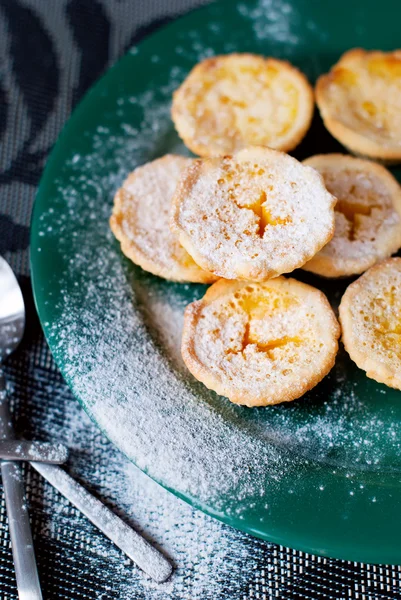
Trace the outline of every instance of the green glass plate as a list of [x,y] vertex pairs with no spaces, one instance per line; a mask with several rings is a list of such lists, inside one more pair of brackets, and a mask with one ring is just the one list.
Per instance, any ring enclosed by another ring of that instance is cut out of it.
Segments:
[[[171,94],[198,60],[219,52],[246,51],[290,59],[313,81],[351,47],[391,49],[398,46],[401,5],[397,0],[369,0],[325,2],[306,0],[261,0],[257,2],[224,1],[200,9],[159,30],[133,49],[94,86],[75,111],[55,146],[42,179],[33,213],[31,247],[33,285],[38,312],[52,352],[69,385],[91,417],[122,452],[159,483],[193,505],[231,525],[265,539],[308,552],[364,562],[401,563],[401,393],[370,380],[341,352],[331,375],[299,401],[262,410],[236,406],[203,387],[184,369],[179,350],[182,316],[185,305],[204,294],[205,286],[174,284],[146,274],[123,257],[107,226],[114,192],[131,169],[167,152],[186,152],[176,134],[169,115]],[[341,150],[316,115],[312,128],[295,154],[300,159],[314,153]],[[323,289],[336,304],[349,281],[328,282],[299,273],[295,275]]]

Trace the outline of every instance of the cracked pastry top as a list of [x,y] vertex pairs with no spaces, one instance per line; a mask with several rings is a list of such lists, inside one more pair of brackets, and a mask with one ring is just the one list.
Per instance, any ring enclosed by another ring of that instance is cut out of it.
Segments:
[[279,277],[263,283],[252,283],[220,280],[209,288],[204,298],[189,305],[185,313],[182,346],[182,354],[187,367],[196,378],[218,393],[229,398],[232,402],[249,406],[262,406],[294,400],[316,385],[332,368],[338,348],[339,325],[325,296],[319,290],[290,278]]
[[309,157],[304,163],[318,170],[323,177],[327,189],[338,198],[335,208],[335,232],[332,240],[302,268],[325,277],[338,277],[360,274],[377,262],[392,255],[401,247],[401,189],[397,181],[386,168],[370,161],[339,154],[328,154]]
[[334,206],[337,199],[326,190],[321,175],[315,170],[300,163],[289,155],[262,147],[252,147],[241,151],[235,155],[194,161],[183,174],[173,199],[171,226],[183,246],[201,267],[222,278],[263,281],[293,270],[303,265],[332,238],[334,231]]

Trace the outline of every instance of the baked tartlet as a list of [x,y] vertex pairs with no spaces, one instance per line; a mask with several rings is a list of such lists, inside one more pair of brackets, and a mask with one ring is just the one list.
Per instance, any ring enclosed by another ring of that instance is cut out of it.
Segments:
[[219,277],[255,281],[264,281],[302,266],[332,238],[334,231],[334,206],[337,199],[326,190],[320,173],[286,154],[263,147],[253,147],[242,150],[233,156],[195,160],[184,172],[173,199],[171,225],[180,242],[199,265]]
[[334,314],[324,294],[315,288],[289,278],[279,277],[267,282],[255,284],[221,280],[210,287],[203,298],[190,304],[185,312],[182,346],[183,359],[191,373],[209,388],[237,403],[249,406],[263,406],[287,402],[298,398],[318,383],[332,368],[338,348],[339,326]]
[[333,136],[354,153],[386,162],[399,162],[401,158],[401,49],[392,52],[368,51],[361,49],[354,49],[345,53],[329,73],[319,77],[316,86],[316,100],[326,127]]
[[390,258],[374,266],[348,287],[341,301],[339,309],[344,345],[351,358],[359,368],[365,370],[368,377],[394,388],[401,389],[401,258]]
[[361,274],[377,262],[392,255],[401,247],[401,188],[396,180],[387,169],[377,163],[340,154],[313,155],[303,163],[317,169],[323,177],[327,190],[338,198],[335,208],[336,223],[334,236],[330,242],[307,263],[302,267],[306,270],[327,277],[337,277]]
[[110,220],[110,226],[116,238],[120,241],[122,252],[130,259],[145,270],[166,279],[177,281],[209,283],[214,281],[218,278],[199,267],[178,241],[169,228],[171,201],[178,180],[183,170],[191,163],[191,159],[173,155],[167,155],[137,168],[128,177],[115,195],[113,211]]
[[283,151],[290,151],[298,145],[309,128],[314,110],[313,91],[306,77],[288,62],[251,54],[238,54],[234,53],[206,59],[195,66],[173,96],[172,117],[179,135],[193,152],[202,156],[219,156],[235,152],[250,145],[263,145]]

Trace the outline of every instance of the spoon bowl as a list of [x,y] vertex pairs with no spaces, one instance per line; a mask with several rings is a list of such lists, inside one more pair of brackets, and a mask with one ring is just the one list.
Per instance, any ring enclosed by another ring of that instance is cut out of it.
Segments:
[[[1,461],[0,466],[12,547],[19,600],[43,600],[38,575],[28,512],[27,513],[22,473],[19,464],[13,461]],[[5,376],[1,368],[1,364],[18,346],[23,336],[25,325],[25,308],[22,294],[17,280],[11,268],[4,259],[0,257],[0,441],[5,442],[13,439],[14,435],[8,407]]]
[[17,280],[12,270],[6,261],[0,256],[0,363],[16,349],[20,342],[23,336],[25,325],[25,309],[23,297]]

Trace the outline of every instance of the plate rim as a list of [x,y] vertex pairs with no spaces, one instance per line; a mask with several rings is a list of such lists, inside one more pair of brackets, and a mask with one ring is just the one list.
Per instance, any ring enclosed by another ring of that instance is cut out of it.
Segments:
[[[35,241],[37,237],[36,227],[39,220],[39,210],[42,200],[42,196],[46,196],[46,187],[47,181],[58,162],[59,154],[64,147],[72,121],[78,120],[85,111],[109,77],[110,73],[120,69],[122,65],[133,57],[132,47],[100,77],[89,89],[79,101],[65,123],[50,154],[40,180],[32,211],[30,238],[30,270],[34,300],[39,319],[48,344],[53,354],[51,341],[44,323],[46,319],[43,315],[43,308],[42,303],[39,299],[39,276],[36,262],[37,258],[33,256],[33,250],[36,246]],[[344,560],[375,563],[384,562],[381,558],[376,561],[377,552],[364,554],[359,552],[320,552],[316,549],[301,543],[287,535],[282,536],[261,534],[246,527],[242,527],[240,522],[212,510],[205,509],[204,505],[155,479],[161,485],[180,498],[213,517],[240,530],[270,542],[288,546],[297,550]],[[217,3],[213,2],[194,9],[179,17],[168,22],[142,38],[133,48],[152,41],[160,32],[172,26],[176,27],[188,18],[200,13],[207,13]],[[109,435],[102,429],[88,409],[88,405],[73,391],[73,385],[62,364],[55,358],[56,363],[68,385],[83,408],[105,435],[110,439]],[[401,564],[401,551],[389,561],[393,564]],[[231,0],[222,0],[219,4],[231,5]],[[146,473],[152,478],[152,474]],[[132,463],[132,458],[128,457]]]

